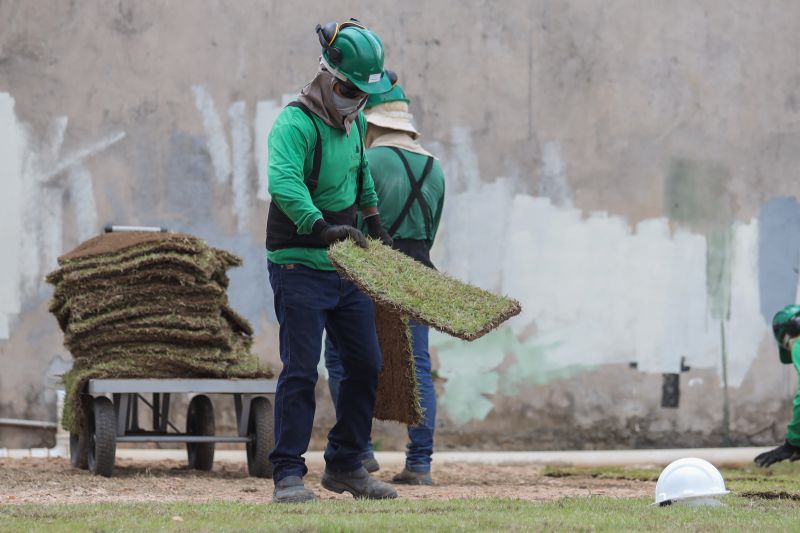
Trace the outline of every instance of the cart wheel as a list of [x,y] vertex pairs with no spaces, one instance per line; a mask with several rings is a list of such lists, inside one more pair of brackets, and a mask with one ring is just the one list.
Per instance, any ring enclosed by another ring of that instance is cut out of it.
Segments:
[[69,444],[70,454],[70,462],[75,467],[84,470],[88,470],[88,447],[90,439],[85,428],[79,433],[70,433],[70,440]]
[[97,475],[108,477],[112,475],[115,458],[116,444],[116,419],[113,404],[108,398],[98,397],[93,400],[88,419],[89,444],[88,449],[88,466],[90,471]]
[[89,419],[91,415],[91,397],[82,397],[80,405],[83,415],[84,422],[79,433],[70,433],[69,452],[70,450],[70,462],[75,467],[84,470],[88,470],[88,454],[89,444],[91,439],[89,427]]
[[249,476],[267,478],[272,478],[272,465],[269,461],[268,456],[274,446],[274,416],[271,405],[268,399],[263,397],[259,397],[251,400],[248,436],[249,440],[246,445]]
[[[204,395],[199,395],[192,398],[188,408],[186,423],[186,431],[188,435],[215,435],[215,425],[213,405],[210,399]],[[215,443],[187,443],[188,462],[190,468],[206,471],[212,470],[215,447]]]

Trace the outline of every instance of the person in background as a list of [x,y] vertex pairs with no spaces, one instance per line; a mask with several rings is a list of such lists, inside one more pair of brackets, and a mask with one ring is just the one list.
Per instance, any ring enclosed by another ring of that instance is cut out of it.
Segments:
[[[393,241],[393,247],[429,267],[435,268],[430,257],[430,251],[438,230],[444,204],[445,178],[439,161],[418,142],[419,134],[412,122],[413,117],[409,112],[409,101],[394,74],[389,72],[394,84],[390,92],[369,96],[365,112],[368,124],[366,137],[367,151],[383,226]],[[408,427],[409,442],[407,446],[405,468],[391,480],[400,484],[432,485],[433,481],[430,475],[436,414],[436,399],[432,376],[427,327],[411,320],[412,345],[424,419],[420,425]],[[329,376],[329,388],[338,412],[341,379],[344,373],[342,362],[347,350],[329,336],[326,342],[325,361]],[[361,452],[362,463],[370,472],[379,470],[370,442]]]
[[340,276],[327,258],[327,246],[337,241],[350,238],[363,247],[369,246],[362,232],[355,227],[359,208],[368,234],[387,243],[392,243],[381,224],[377,206],[377,197],[362,138],[367,125],[362,110],[369,94],[386,92],[392,86],[383,70],[384,52],[378,36],[353,19],[345,24],[330,23],[316,28],[322,49],[319,71],[297,98],[280,112],[268,137],[268,180],[272,201],[269,209],[266,241],[269,276],[279,328],[280,355],[283,367],[279,376],[275,398],[275,446],[269,457],[273,466],[274,502],[298,502],[315,500],[315,494],[302,483],[307,470],[303,456],[309,446],[315,411],[315,387],[324,329],[343,349],[342,372],[337,408],[339,415],[329,434],[321,486],[337,493],[348,492],[358,498],[394,498],[398,495],[390,484],[374,479],[362,466],[359,456],[369,440],[381,362],[372,301],[351,282]]
[[[796,342],[800,334],[800,305],[789,305],[777,313],[773,319],[773,333],[779,348],[779,357],[782,364],[793,364],[800,379],[800,343]],[[754,461],[759,467],[767,467],[777,462],[787,460],[794,461],[800,459],[800,389],[798,389],[793,402],[793,413],[792,420],[788,425],[784,443],[776,448],[758,455]]]

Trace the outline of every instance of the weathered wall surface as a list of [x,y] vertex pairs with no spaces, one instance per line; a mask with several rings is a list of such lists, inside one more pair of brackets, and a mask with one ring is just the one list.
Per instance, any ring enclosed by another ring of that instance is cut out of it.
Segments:
[[[0,249],[0,417],[53,420],[52,377],[70,364],[54,319],[45,313],[49,289],[41,282],[59,255],[110,222],[155,225],[193,233],[245,257],[245,266],[232,276],[231,299],[258,328],[257,350],[266,362],[277,364],[276,327],[262,250],[266,209],[266,137],[277,112],[315,73],[318,52],[314,24],[356,15],[385,40],[388,67],[400,72],[425,144],[442,158],[448,181],[446,215],[434,255],[439,267],[461,278],[520,298],[526,311],[499,331],[469,345],[437,334],[432,340],[440,378],[439,445],[484,448],[595,448],[769,443],[781,440],[795,389],[794,371],[779,365],[767,324],[775,310],[795,300],[798,286],[800,161],[800,4],[790,1],[759,2],[720,0],[643,3],[632,0],[584,1],[300,2],[207,0],[192,2],[0,0]],[[47,444],[50,434],[0,428],[0,447]],[[389,448],[403,445],[403,428],[380,423],[375,438]],[[321,385],[318,445],[332,413]]]

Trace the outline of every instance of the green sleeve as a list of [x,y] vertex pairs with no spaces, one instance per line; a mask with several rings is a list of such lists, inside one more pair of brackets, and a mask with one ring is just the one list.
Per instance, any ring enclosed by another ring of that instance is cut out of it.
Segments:
[[442,185],[442,189],[440,198],[438,202],[434,213],[432,227],[431,244],[433,243],[437,234],[441,219],[443,211],[444,200],[445,196],[445,184],[443,181]]
[[793,345],[792,354],[792,360],[799,377],[799,385],[798,390],[793,401],[793,414],[792,419],[787,428],[786,439],[789,443],[800,447],[800,340]]
[[305,184],[304,167],[306,159],[313,150],[316,139],[316,133],[308,118],[295,108],[287,107],[280,114],[268,137],[268,190],[274,202],[292,221],[298,227],[298,234],[309,234],[313,225],[322,215],[320,211],[313,203],[310,192]]
[[[363,187],[359,204],[360,209],[378,206],[378,199],[373,178],[369,166],[366,147],[363,143],[364,139],[362,135],[362,149],[364,154],[361,166],[361,170],[363,177]],[[366,132],[367,124],[366,119],[363,113],[359,113],[357,120],[361,122],[362,126],[361,131]]]

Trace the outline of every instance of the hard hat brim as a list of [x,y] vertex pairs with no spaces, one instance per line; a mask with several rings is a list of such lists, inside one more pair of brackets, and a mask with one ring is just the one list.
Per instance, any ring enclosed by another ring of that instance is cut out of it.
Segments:
[[416,130],[411,121],[411,116],[409,113],[395,112],[390,113],[386,112],[382,109],[382,104],[370,108],[365,111],[365,116],[368,123],[383,128],[410,133],[416,138],[420,133]]
[[665,505],[676,502],[697,499],[722,496],[732,493],[728,490],[723,490],[721,491],[715,491],[705,494],[699,494],[688,496],[678,496],[673,498],[669,498],[659,501],[654,502],[652,505],[656,506]]
[[372,83],[362,82],[353,78],[348,78],[358,89],[365,93],[370,95],[388,92],[392,88],[392,84],[386,75],[382,72],[380,80]]

